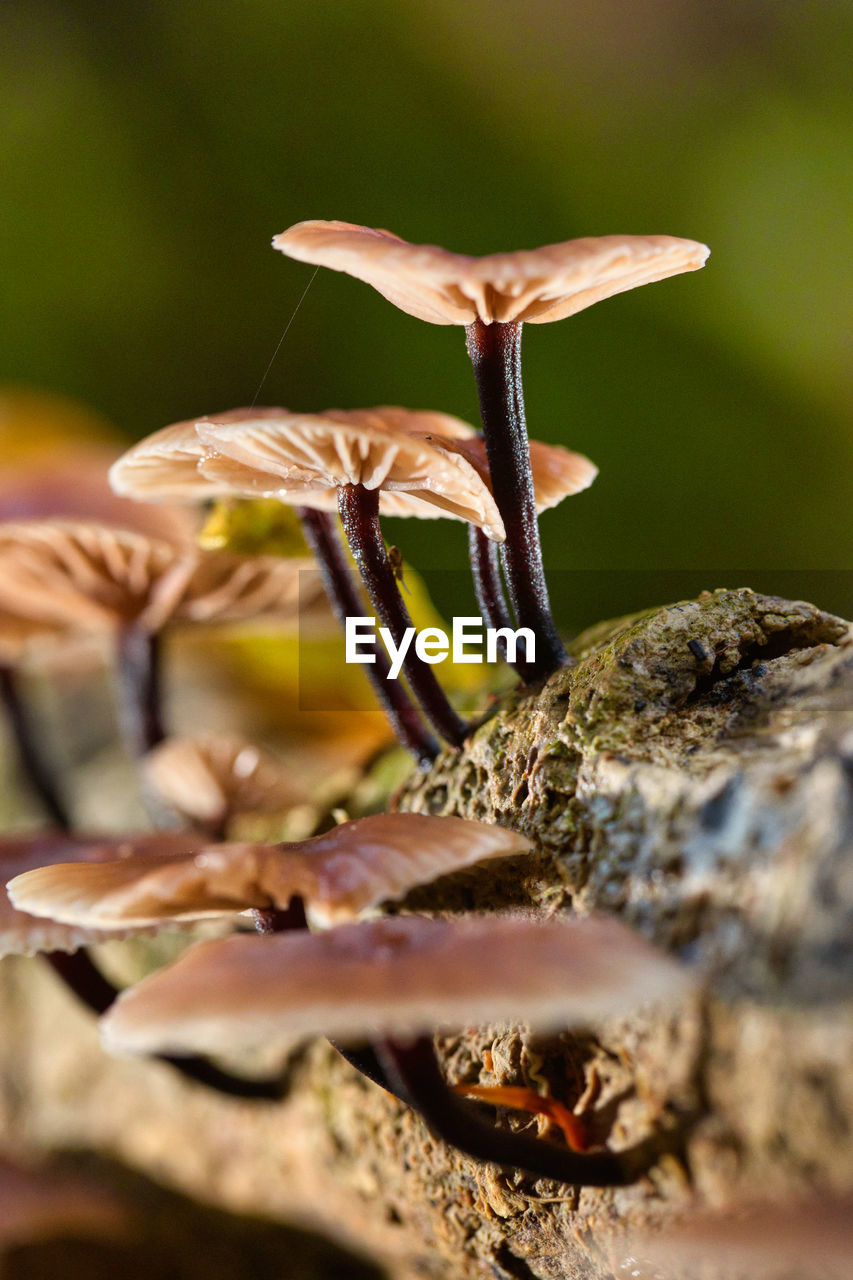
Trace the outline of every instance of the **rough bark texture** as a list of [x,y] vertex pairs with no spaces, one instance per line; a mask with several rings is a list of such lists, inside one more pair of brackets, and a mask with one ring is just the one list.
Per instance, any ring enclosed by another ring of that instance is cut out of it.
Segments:
[[[588,633],[574,649],[580,660],[535,691],[510,696],[457,757],[447,754],[397,798],[401,808],[495,819],[536,839],[537,854],[463,874],[412,895],[407,907],[446,912],[533,906],[539,910],[611,910],[695,968],[698,990],[676,1013],[652,1013],[543,1041],[521,1028],[493,1027],[440,1040],[449,1077],[472,1082],[531,1083],[580,1108],[614,1148],[658,1134],[662,1157],[646,1179],[622,1191],[579,1191],[476,1164],[436,1143],[399,1103],[355,1075],[325,1044],[314,1044],[292,1057],[288,1098],[274,1107],[225,1101],[179,1082],[162,1066],[105,1059],[90,1024],[53,982],[26,962],[5,971],[2,1024],[16,1029],[0,1046],[3,1086],[0,1120],[7,1134],[31,1147],[74,1145],[110,1152],[208,1201],[334,1231],[407,1277],[560,1278],[619,1274],[625,1251],[613,1231],[683,1216],[691,1207],[853,1190],[853,863],[853,631],[815,608],[743,592],[719,592]],[[532,1123],[503,1115],[499,1124]]]

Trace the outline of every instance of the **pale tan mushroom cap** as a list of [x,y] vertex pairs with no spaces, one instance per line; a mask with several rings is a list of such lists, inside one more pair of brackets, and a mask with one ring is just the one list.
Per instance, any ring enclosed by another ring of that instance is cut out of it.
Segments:
[[349,920],[384,901],[400,899],[413,888],[484,860],[529,852],[527,839],[503,827],[463,819],[412,814],[383,814],[347,822],[322,835],[285,845],[225,844],[210,846],[179,862],[167,859],[82,866],[51,866],[16,878],[8,888],[14,902],[32,913],[101,928],[131,922],[140,926],[168,919],[190,920],[253,908],[285,908],[296,894],[303,898],[310,921],[322,927]]
[[[68,864],[72,857],[80,860],[71,865],[91,866],[105,860],[112,864],[116,859],[151,858],[155,850],[160,857],[185,857],[199,845],[199,838],[183,834],[142,836],[129,840],[76,838],[59,833],[6,839],[0,841],[0,885],[11,877],[46,869],[50,871],[58,863]],[[113,938],[126,937],[137,931],[135,926],[123,925],[116,930],[65,923],[52,918],[37,917],[15,908],[4,889],[0,893],[0,956],[13,954],[30,955],[52,951],[72,952],[83,946]]]
[[424,1033],[439,1027],[462,1027],[496,1021],[523,1022],[543,1031],[591,1021],[684,992],[688,980],[684,968],[657,952],[614,918],[532,920],[491,916],[448,921],[409,916],[346,925],[314,935],[303,932],[260,937],[237,936],[194,946],[177,962],[124,993],[102,1021],[103,1040],[109,1049],[130,1052],[217,1052],[229,1047],[277,1046],[297,1036],[328,1035],[347,1041]]
[[[149,435],[125,452],[109,469],[109,483],[116,493],[142,502],[200,502],[229,494],[229,485],[217,485],[213,479],[199,472],[199,463],[207,452],[196,433],[196,422],[209,420],[206,415],[170,425]],[[227,410],[213,416],[217,422],[239,421],[248,416],[259,418],[287,413],[283,408],[263,408]]]
[[703,266],[710,251],[701,243],[669,236],[610,236],[581,238],[535,249],[477,257],[453,253],[433,245],[413,245],[386,231],[335,221],[302,221],[274,238],[273,246],[293,259],[345,272],[369,284],[404,312],[433,323],[467,325],[478,319],[484,323],[521,321],[541,323],[562,319],[598,301],[629,289]]
[[293,802],[299,792],[290,776],[270,753],[242,738],[220,735],[206,735],[198,737],[169,738],[145,757],[143,767],[146,780],[166,803],[179,813],[197,822],[219,824],[234,813],[279,811]]
[[330,411],[320,415],[293,415],[253,422],[198,424],[199,438],[213,450],[281,481],[277,496],[310,506],[315,494],[322,509],[328,509],[329,491],[348,484],[395,493],[413,494],[421,501],[479,526],[500,542],[505,538],[503,524],[488,485],[466,457],[439,446],[441,438],[437,430],[430,434],[420,429],[420,420],[433,415],[416,415],[418,426],[403,430],[396,418],[400,410],[390,410],[396,419],[387,418],[383,409],[364,411]]
[[[363,410],[333,410],[317,415],[297,415],[275,408],[241,409],[168,427],[135,445],[111,472],[118,491],[140,499],[198,502],[220,496],[267,498],[329,512],[337,510],[337,485],[356,482],[380,490],[380,512],[387,516],[430,518],[448,517],[478,524],[495,540],[504,541],[504,527],[493,500],[484,440],[471,425],[448,414],[382,406]],[[540,512],[589,486],[598,470],[587,458],[563,448],[532,441],[530,452],[537,508]]]
[[193,557],[170,544],[125,530],[80,521],[42,520],[13,522],[0,526],[0,606],[13,614],[53,627],[105,631],[132,622],[154,630],[168,617],[183,594],[192,570]]

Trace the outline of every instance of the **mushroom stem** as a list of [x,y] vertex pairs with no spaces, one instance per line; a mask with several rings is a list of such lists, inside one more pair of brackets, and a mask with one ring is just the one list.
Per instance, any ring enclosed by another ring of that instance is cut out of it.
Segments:
[[[395,573],[388,559],[379,523],[379,491],[360,485],[344,485],[338,488],[339,512],[350,550],[362,576],[368,596],[380,621],[390,632],[396,646],[400,646],[408,629],[414,630],[410,615],[400,594]],[[453,746],[460,748],[471,728],[452,708],[430,666],[421,660],[410,646],[403,661],[403,670],[413,692],[424,712],[440,735]]]
[[509,593],[519,627],[532,627],[536,638],[536,661],[524,665],[523,679],[530,684],[551,674],[569,660],[553,620],[543,567],[525,418],[521,366],[521,322],[485,324],[478,319],[466,327],[467,349],[474,368],[494,498],[506,529],[507,539],[504,550]]
[[131,624],[119,632],[117,644],[118,681],[120,694],[119,715],[122,734],[125,742],[134,755],[141,756],[156,747],[165,737],[161,711],[162,693],[160,665],[160,637]]
[[[347,616],[361,616],[365,606],[355,582],[333,515],[301,507],[298,511],[306,539],[320,566],[328,597],[339,622],[345,627]],[[375,664],[366,664],[367,675],[399,741],[412,753],[423,768],[429,767],[439,753],[438,745],[423,723],[401,683],[386,679],[390,668],[385,653],[378,651]]]
[[[506,628],[512,630],[514,626],[504,594],[499,555],[499,546],[477,526],[469,525],[469,554],[475,591],[479,608],[487,627],[497,631]],[[501,638],[497,644],[502,657],[507,661],[507,645]],[[526,665],[523,659],[510,664],[522,675]]]
[[[45,953],[45,958],[66,987],[88,1008],[99,1017],[109,1009],[118,995],[118,991],[100,971],[84,949],[72,953],[58,952]],[[168,1064],[185,1077],[228,1096],[262,1100],[279,1100],[284,1094],[283,1082],[279,1079],[254,1080],[237,1077],[221,1070],[204,1058],[192,1056],[163,1056],[157,1059]]]
[[39,746],[31,715],[21,695],[14,671],[6,664],[0,664],[0,696],[13,731],[22,768],[27,781],[44,808],[52,823],[61,830],[67,832],[71,829],[70,816],[56,786],[53,769]]
[[419,1037],[409,1041],[387,1039],[375,1044],[377,1056],[395,1088],[421,1115],[430,1128],[442,1139],[473,1158],[576,1186],[614,1186],[632,1184],[649,1166],[654,1158],[642,1147],[619,1153],[606,1152],[581,1154],[525,1135],[491,1127],[480,1120],[471,1108],[450,1090],[443,1076],[431,1038]]

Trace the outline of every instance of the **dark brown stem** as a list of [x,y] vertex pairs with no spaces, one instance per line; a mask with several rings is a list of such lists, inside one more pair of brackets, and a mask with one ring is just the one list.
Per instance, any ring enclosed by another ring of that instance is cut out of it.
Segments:
[[535,660],[524,665],[523,677],[528,684],[546,677],[566,663],[567,656],[552,616],[542,560],[524,409],[521,367],[521,322],[485,324],[478,319],[466,328],[467,347],[475,372],[493,493],[506,530],[505,561],[509,593],[519,627],[531,627],[536,638]]
[[[506,602],[501,574],[498,544],[487,537],[481,529],[474,525],[469,525],[469,556],[477,601],[486,626],[495,630],[507,629],[514,630],[515,626]],[[503,660],[508,661],[507,644],[501,639],[497,644]],[[523,676],[526,662],[523,658],[510,663]]]
[[374,1045],[379,1060],[393,1085],[421,1115],[431,1129],[446,1142],[476,1159],[576,1186],[611,1186],[626,1185],[637,1180],[654,1159],[651,1152],[644,1147],[625,1152],[577,1153],[522,1134],[496,1128],[483,1122],[472,1107],[451,1091],[444,1079],[431,1038],[421,1037],[411,1042],[384,1040]]
[[15,673],[7,664],[0,664],[0,696],[12,729],[25,778],[45,810],[52,824],[64,832],[71,831],[70,817],[57,787],[53,769],[39,743],[39,735],[29,709],[21,695]]
[[[400,646],[405,632],[414,625],[399,591],[395,573],[388,559],[379,524],[379,493],[360,485],[344,485],[338,489],[339,511],[350,550],[360,571],[369,598],[380,621],[390,632],[395,644]],[[438,733],[454,747],[462,746],[470,727],[452,708],[434,674],[431,666],[417,657],[411,644],[403,662],[403,670],[415,697]]]
[[[302,507],[299,512],[306,540],[317,558],[331,606],[343,627],[348,616],[363,616],[366,607],[343,547],[335,518],[329,514]],[[390,666],[383,652],[377,651],[375,664],[366,664],[365,671],[400,743],[411,752],[422,767],[429,767],[439,753],[438,745],[423,723],[400,681],[387,680]]]
[[[111,1007],[119,992],[100,971],[84,949],[72,953],[58,952],[46,953],[44,957],[63,982],[83,1004],[99,1017]],[[161,1055],[157,1060],[168,1064],[185,1077],[228,1096],[260,1100],[279,1100],[283,1095],[283,1083],[280,1079],[258,1080],[244,1079],[223,1071],[205,1059],[193,1056]]]
[[119,717],[124,741],[134,756],[142,756],[159,744],[165,736],[161,711],[162,692],[160,664],[161,646],[159,637],[133,625],[123,628],[117,640],[117,657],[119,692]]

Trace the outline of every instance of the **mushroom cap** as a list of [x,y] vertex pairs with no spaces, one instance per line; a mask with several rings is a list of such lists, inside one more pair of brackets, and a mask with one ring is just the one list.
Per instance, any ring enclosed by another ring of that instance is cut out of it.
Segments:
[[8,887],[12,900],[31,913],[98,927],[153,924],[168,918],[186,920],[255,908],[286,908],[295,895],[302,896],[311,922],[323,927],[350,919],[384,901],[401,899],[411,889],[484,860],[529,852],[529,840],[504,827],[457,818],[391,813],[356,819],[310,839],[281,845],[225,844],[210,846],[178,862],[168,857],[90,865],[49,866],[16,878]]
[[418,318],[437,324],[532,322],[543,323],[561,319],[613,294],[703,266],[709,251],[703,243],[669,236],[611,236],[581,238],[535,249],[477,257],[453,253],[433,245],[413,245],[387,231],[336,221],[303,221],[274,238],[273,247],[297,260],[342,271],[366,282],[402,310]]
[[462,438],[459,429],[465,426],[457,421],[456,434],[443,438],[440,428],[447,423],[447,415],[405,412],[393,406],[367,410],[331,410],[321,414],[287,414],[280,417],[225,423],[213,422],[196,424],[200,438],[213,451],[279,480],[278,491],[264,487],[261,491],[292,502],[329,509],[332,491],[348,483],[393,494],[415,495],[419,501],[484,528],[489,535],[503,542],[505,531],[489,487],[475,466],[461,453],[443,445]]
[[298,790],[290,776],[270,753],[242,738],[219,735],[207,735],[197,737],[169,738],[148,754],[142,762],[146,781],[174,810],[195,821],[218,824],[234,813],[253,811],[273,812],[285,808],[295,800]]
[[[350,482],[380,489],[380,512],[387,516],[458,519],[480,525],[495,541],[505,540],[504,526],[493,500],[485,444],[472,425],[445,413],[381,406],[362,410],[330,410],[321,414],[293,414],[278,408],[240,409],[172,425],[138,443],[111,469],[111,481],[118,492],[143,500],[199,502],[222,496],[266,498],[325,511],[337,511],[337,486]],[[597,475],[597,467],[583,456],[558,446],[532,441],[529,450],[538,512],[587,487]]]
[[687,980],[685,968],[659,953],[614,918],[553,918],[547,921],[496,916],[443,920],[403,916],[347,925],[317,934],[302,932],[259,937],[237,936],[193,946],[177,961],[124,993],[101,1021],[104,1042],[110,1049],[129,1052],[219,1052],[225,1048],[271,1046],[292,1041],[293,1036],[327,1035],[347,1041],[425,1033],[439,1027],[462,1027],[495,1021],[524,1022],[544,1031],[588,1022],[684,991]]
[[[199,837],[181,833],[146,835],[127,840],[92,837],[73,837],[58,832],[0,840],[0,884],[14,876],[78,859],[73,865],[88,865],[102,862],[158,856],[164,858],[185,856],[199,847]],[[52,918],[37,917],[15,908],[4,889],[0,894],[0,956],[15,954],[31,955],[52,951],[72,952],[84,945],[127,936],[138,931],[135,926],[125,925],[109,929],[60,922]]]
[[129,531],[81,521],[60,520],[10,522],[0,526],[0,607],[15,615],[56,628],[107,631],[131,622],[154,629],[168,616],[182,597],[192,571],[193,555],[165,542]]
[[[201,502],[230,492],[230,486],[218,486],[211,478],[201,474],[197,466],[207,452],[196,433],[196,422],[211,420],[203,416],[169,425],[144,438],[124,453],[109,469],[109,482],[113,490],[120,495],[143,502]],[[234,408],[212,416],[215,421],[228,422],[240,420],[248,416],[261,419],[286,413],[283,408]]]

